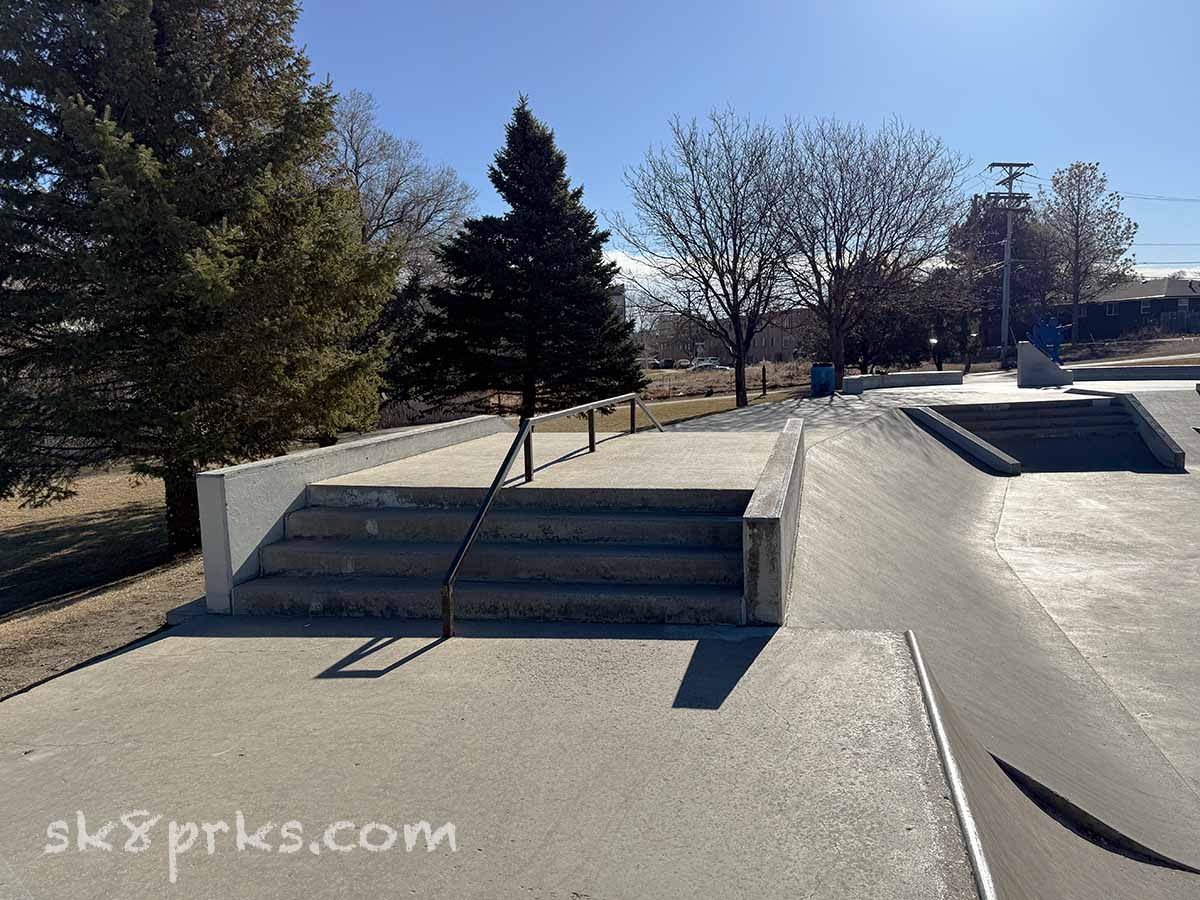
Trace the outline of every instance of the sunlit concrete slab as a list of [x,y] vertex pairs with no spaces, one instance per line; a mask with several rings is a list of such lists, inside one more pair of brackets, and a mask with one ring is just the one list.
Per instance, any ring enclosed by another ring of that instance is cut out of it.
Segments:
[[[597,435],[597,452],[587,453],[587,433],[534,432],[535,479],[529,486],[541,488],[607,488],[753,490],[777,438],[772,434],[736,435],[702,435],[652,432]],[[334,485],[361,486],[399,485],[418,487],[488,487],[516,434],[503,433],[483,437],[318,483]],[[523,462],[520,456],[512,468],[510,486],[523,485]]]
[[[0,894],[24,898],[322,898],[414,896],[427,898],[570,897],[893,899],[974,898],[970,873],[907,649],[899,635],[778,630],[464,624],[461,636],[441,643],[432,625],[389,626],[367,620],[308,620],[201,616],[142,646],[57,679],[0,704]],[[454,848],[445,835],[432,851],[418,829],[407,852],[405,827],[425,821],[435,830],[453,823]],[[111,819],[110,851],[77,849],[79,814],[92,837]],[[119,817],[128,813],[134,826],[160,815],[142,852],[124,849],[132,836]],[[249,836],[238,851],[238,813]]]
[[1029,389],[1019,389],[1013,373],[987,373],[967,376],[962,385],[937,387],[923,386],[869,390],[859,395],[835,395],[831,397],[804,397],[758,404],[666,426],[670,432],[718,432],[749,433],[782,430],[789,418],[804,418],[806,442],[810,446],[869,422],[891,410],[914,406],[1016,402],[1032,402],[1081,396],[1080,391],[1139,394],[1144,393],[1195,391],[1195,383],[1176,381],[1137,381],[1089,382],[1075,386],[1073,394],[1070,386]]

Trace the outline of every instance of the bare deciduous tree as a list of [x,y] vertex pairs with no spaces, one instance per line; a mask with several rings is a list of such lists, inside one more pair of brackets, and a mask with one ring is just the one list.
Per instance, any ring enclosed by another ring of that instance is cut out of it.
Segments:
[[745,371],[751,341],[785,305],[779,266],[786,237],[779,207],[785,195],[780,188],[781,139],[772,129],[725,110],[711,113],[704,129],[695,120],[671,122],[672,145],[648,150],[642,163],[626,172],[625,181],[632,194],[636,223],[617,215],[613,227],[644,270],[625,273],[650,300],[666,313],[686,319],[720,342],[734,360],[737,406],[748,405]]
[[379,125],[376,102],[370,94],[353,90],[339,98],[334,114],[334,174],[349,181],[358,195],[361,208],[361,228],[364,242],[391,242],[411,265],[423,260],[463,222],[474,202],[475,192],[449,167],[434,167],[429,164],[416,141],[399,139]]
[[[1043,218],[1049,229],[1057,263],[1058,287],[1072,302],[1072,322],[1081,324],[1080,305],[1093,299],[1106,288],[1129,277],[1132,261],[1127,255],[1138,226],[1121,211],[1121,196],[1108,190],[1107,178],[1096,163],[1076,162],[1052,175],[1051,193],[1041,192],[1039,198]],[[1085,338],[1076,324],[1072,328],[1072,342]]]
[[885,302],[919,281],[921,273],[944,253],[951,228],[959,218],[963,207],[962,179],[967,163],[933,136],[894,119],[873,134],[860,125],[822,119],[802,126],[790,123],[784,135],[786,184],[788,197],[781,216],[791,243],[783,265],[799,304],[812,308],[828,326],[831,355],[839,387],[845,370],[845,339],[873,304]]

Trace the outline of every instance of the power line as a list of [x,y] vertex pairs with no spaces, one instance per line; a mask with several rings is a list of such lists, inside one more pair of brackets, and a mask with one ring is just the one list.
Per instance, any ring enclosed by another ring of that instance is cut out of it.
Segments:
[[[1200,203],[1200,197],[1189,197],[1170,195],[1154,194],[1142,192],[1129,192],[1114,188],[1115,192],[1121,195],[1122,199],[1133,199],[1168,202]],[[1043,183],[1050,183],[1050,179],[1037,175],[1025,174],[1030,178]]]
[[1196,243],[1164,243],[1142,242],[1135,242],[1130,246],[1140,246],[1171,247],[1187,247],[1200,246],[1200,242]]

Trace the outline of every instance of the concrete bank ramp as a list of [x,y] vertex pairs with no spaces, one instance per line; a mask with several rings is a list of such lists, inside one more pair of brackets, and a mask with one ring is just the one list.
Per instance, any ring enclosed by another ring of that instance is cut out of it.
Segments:
[[1009,481],[981,470],[897,411],[820,444],[808,452],[789,626],[916,631],[931,672],[944,690],[986,853],[991,854],[1000,897],[1200,897],[1200,877],[1177,867],[1200,867],[1200,800],[1153,744],[996,551],[994,539]]

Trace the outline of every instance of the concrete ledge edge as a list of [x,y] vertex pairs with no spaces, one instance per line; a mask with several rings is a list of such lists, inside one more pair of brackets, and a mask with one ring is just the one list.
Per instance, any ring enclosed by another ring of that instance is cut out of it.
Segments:
[[993,470],[1003,474],[1016,476],[1021,474],[1021,462],[929,407],[906,407],[905,411],[912,419],[945,439],[975,459]]
[[1150,450],[1162,464],[1175,470],[1182,471],[1185,467],[1185,452],[1138,399],[1134,394],[1121,394],[1117,400],[1128,410],[1137,423],[1139,432]]

